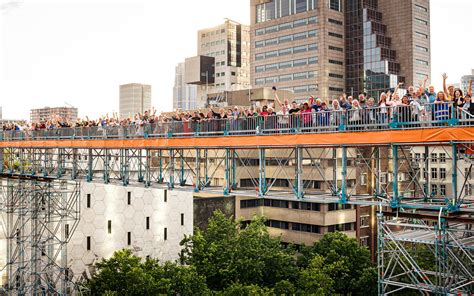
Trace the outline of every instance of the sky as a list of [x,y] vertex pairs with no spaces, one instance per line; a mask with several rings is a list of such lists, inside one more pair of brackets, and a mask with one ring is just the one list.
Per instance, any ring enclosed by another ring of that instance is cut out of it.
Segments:
[[[43,107],[72,105],[79,108],[79,116],[97,117],[118,110],[119,84],[134,82],[152,84],[152,103],[159,111],[170,111],[172,107],[172,94],[175,66],[186,58],[197,54],[197,30],[218,25],[228,18],[246,24],[250,22],[249,0],[189,0],[173,1],[151,0],[0,0],[3,9],[0,13],[0,105],[3,109],[3,118],[14,119],[28,118],[30,109]],[[441,73],[448,72],[448,82],[459,82],[461,75],[470,74],[474,64],[474,0],[431,0],[432,66],[432,77],[434,86],[441,87]]]

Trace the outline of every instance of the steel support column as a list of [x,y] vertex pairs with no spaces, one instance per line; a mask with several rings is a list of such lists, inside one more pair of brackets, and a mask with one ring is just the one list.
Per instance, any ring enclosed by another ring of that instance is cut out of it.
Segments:
[[296,163],[295,168],[295,191],[297,199],[303,199],[304,195],[303,176],[303,170],[302,166],[303,158],[303,149],[300,147],[296,147],[295,150],[295,158]]
[[152,158],[152,154],[150,150],[151,149],[146,149],[145,170],[145,177],[144,184],[145,182],[145,187],[147,187],[151,186],[151,172]]
[[238,186],[236,170],[237,170],[237,157],[235,149],[232,149],[232,187],[231,185],[232,190],[236,190]]
[[223,191],[223,194],[227,196],[230,192],[230,150],[231,149],[227,148],[225,150],[225,179],[224,183],[225,183]]
[[347,147],[342,147],[342,167],[341,176],[342,174],[341,181],[341,182],[340,203],[345,204],[347,203],[348,196],[347,195]]
[[185,168],[184,153],[184,149],[181,149],[180,152],[180,176],[179,180],[180,182],[180,186],[184,186],[186,185],[185,172]]
[[159,166],[159,170],[158,183],[163,183],[163,155],[162,150],[158,150]]
[[456,144],[452,144],[452,199],[449,206],[450,210],[455,210],[458,208],[459,204],[458,205],[459,200],[458,193],[458,179],[457,181],[458,176],[457,172],[458,168],[458,149]]
[[258,193],[259,197],[263,197],[266,195],[267,191],[267,187],[265,169],[265,148],[259,148],[259,188]]
[[393,208],[397,208],[399,207],[399,203],[398,174],[399,167],[398,162],[399,161],[398,154],[398,146],[396,145],[392,145],[392,164],[393,168],[392,183],[392,188],[393,194],[392,192],[391,207]]
[[169,170],[169,178],[168,187],[169,189],[173,189],[174,188],[174,184],[175,164],[175,160],[174,149],[170,149],[169,151],[170,157]]
[[104,149],[104,162],[103,179],[105,184],[108,184],[110,181],[110,158],[109,151],[108,149]]
[[88,160],[87,158],[88,163],[87,182],[91,182],[93,178],[93,164],[92,149],[88,149]]
[[195,175],[194,188],[194,192],[199,192],[200,190],[200,169],[200,157],[201,151],[200,149],[196,149],[195,166]]
[[208,170],[208,149],[204,149],[204,178],[205,184],[204,182],[204,187],[209,187],[210,183],[209,181]]

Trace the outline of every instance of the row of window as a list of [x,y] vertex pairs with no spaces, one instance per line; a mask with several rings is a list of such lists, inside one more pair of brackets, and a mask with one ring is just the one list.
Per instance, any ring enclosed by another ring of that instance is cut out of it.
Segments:
[[225,29],[219,29],[221,30],[217,30],[205,33],[202,33],[201,36],[203,38],[212,36],[225,33]]
[[[430,156],[431,163],[440,163],[446,163],[446,159],[447,159],[446,153],[439,153],[439,157],[438,158],[438,153],[431,153]],[[416,154],[410,154],[410,157],[411,161],[419,162],[422,160],[427,160],[427,156],[424,152],[423,154],[419,153],[414,153]],[[423,158],[420,157],[422,156]]]
[[225,55],[226,53],[226,51],[225,50],[221,50],[221,51],[212,52],[203,54],[203,55],[212,57],[216,57],[221,55]]
[[317,17],[311,17],[309,18],[301,19],[290,22],[282,23],[278,25],[274,25],[262,28],[256,30],[255,33],[257,36],[261,36],[261,35],[273,33],[290,29],[308,25],[311,24],[315,24],[317,21]]
[[255,55],[255,60],[258,61],[287,55],[303,53],[310,51],[316,51],[318,48],[317,44],[309,44],[307,45],[303,45],[287,48],[260,53]]
[[284,43],[289,42],[306,39],[309,38],[316,37],[317,33],[317,30],[309,30],[311,31],[302,32],[283,36],[277,37],[279,38],[274,38],[258,41],[255,42],[255,47],[257,48],[261,48],[266,46],[270,46]]
[[308,72],[303,72],[290,74],[286,74],[277,76],[272,76],[263,78],[259,78],[255,79],[255,84],[258,85],[270,84],[274,83],[299,80],[314,78],[316,77],[318,72],[316,71],[310,71]]
[[215,41],[204,43],[201,44],[201,48],[210,47],[218,45],[222,45],[226,43],[226,40],[222,39],[222,40]]
[[317,8],[318,0],[272,0],[266,3],[260,4],[256,6],[256,22],[260,23],[279,18],[287,16],[301,13],[313,10]]
[[[93,248],[92,247],[91,236],[87,236],[86,239],[86,250],[89,251]],[[127,245],[130,246],[132,245],[132,232],[127,232]],[[163,240],[166,241],[167,239],[167,228],[164,228],[163,231]]]
[[[323,226],[309,224],[301,223],[290,222],[275,220],[267,220],[265,224],[269,227],[288,230],[303,232],[314,233],[322,233],[321,230]],[[328,226],[328,232],[334,232],[351,231],[355,230],[355,223],[343,223],[345,224],[334,225]]]
[[[248,208],[252,208],[264,206],[266,207],[283,208],[300,210],[315,211],[320,211],[321,205],[317,203],[302,202],[294,201],[279,200],[267,199],[251,199],[247,200],[240,200],[240,209]],[[353,209],[353,206],[348,204],[344,205],[336,203],[329,203],[328,206],[328,211],[332,211],[347,210]]]
[[294,67],[310,65],[319,63],[318,62],[318,58],[317,57],[313,57],[311,58],[301,59],[286,61],[278,63],[267,64],[265,65],[255,67],[255,71],[258,73],[269,71],[275,71],[281,69],[293,68]]
[[[86,208],[91,208],[91,201],[92,195],[90,194],[86,194]],[[127,205],[131,205],[132,203],[132,192],[128,191],[127,194]],[[167,196],[168,191],[166,190],[164,190],[164,202],[167,202]]]

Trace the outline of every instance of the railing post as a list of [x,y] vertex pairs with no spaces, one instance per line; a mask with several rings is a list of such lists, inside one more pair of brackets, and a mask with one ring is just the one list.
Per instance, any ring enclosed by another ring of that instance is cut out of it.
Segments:
[[396,129],[397,127],[398,129],[398,113],[396,110],[393,114],[392,119],[390,122],[390,128]]
[[345,113],[342,113],[339,126],[338,129],[340,131],[344,131],[346,130],[346,126],[345,121],[346,123],[346,117]]
[[398,163],[398,146],[396,145],[392,145],[392,164],[393,168],[392,183],[392,188],[393,194],[392,192],[391,207],[395,209],[399,207],[399,199],[398,178],[398,168],[399,170]]
[[[459,119],[457,118],[457,114],[456,110],[457,110],[456,104],[453,104],[451,107],[451,114],[450,118],[448,122],[449,126],[457,126],[459,123]],[[449,107],[448,105],[448,109],[449,111]]]

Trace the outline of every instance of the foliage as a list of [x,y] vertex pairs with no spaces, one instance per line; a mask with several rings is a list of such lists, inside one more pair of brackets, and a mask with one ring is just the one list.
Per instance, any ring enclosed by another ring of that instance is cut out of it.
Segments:
[[198,273],[206,277],[208,286],[214,290],[224,289],[233,283],[239,283],[245,285],[257,285],[265,287],[272,287],[281,280],[294,280],[297,273],[297,267],[293,250],[283,248],[279,239],[270,237],[262,217],[257,217],[245,228],[241,230],[239,222],[233,221],[218,211],[211,217],[207,231],[197,230],[195,235],[186,238],[181,242],[184,247],[181,256],[182,263],[195,266]]
[[156,259],[148,258],[144,260],[134,255],[131,250],[116,251],[110,259],[104,259],[96,264],[97,271],[86,284],[92,295],[217,295],[225,296],[272,295],[332,295],[336,294],[355,295],[375,295],[377,291],[377,271],[370,262],[369,252],[358,245],[356,241],[340,233],[327,234],[311,247],[304,248],[300,255],[291,247],[283,248],[280,238],[271,238],[262,217],[255,217],[244,229],[239,222],[228,218],[220,212],[216,212],[209,220],[208,229],[204,231],[197,229],[194,235],[185,237],[181,242],[183,249],[180,255],[180,262],[167,262],[161,265]]

